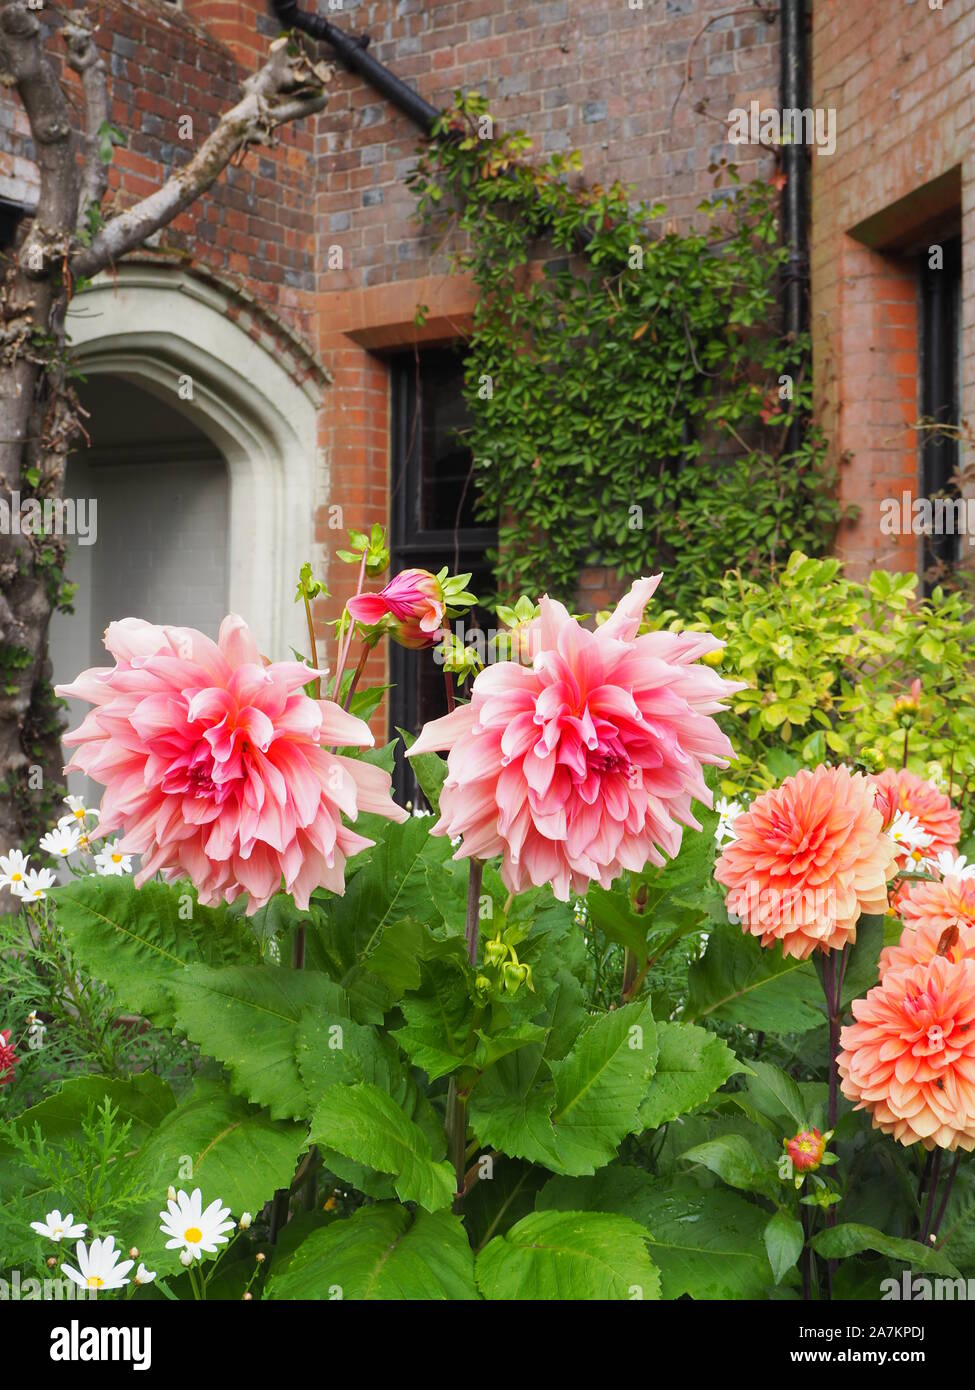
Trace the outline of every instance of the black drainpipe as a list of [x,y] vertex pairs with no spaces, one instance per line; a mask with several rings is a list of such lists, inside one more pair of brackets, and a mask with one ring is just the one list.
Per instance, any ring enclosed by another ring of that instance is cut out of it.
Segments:
[[429,136],[433,124],[442,114],[368,52],[369,36],[353,37],[317,14],[308,14],[298,9],[297,0],[271,0],[271,6],[283,28],[299,30],[331,46],[348,70],[358,73],[375,89],[389,100]]
[[[782,171],[787,179],[782,194],[782,232],[788,254],[782,277],[782,309],[784,330],[791,342],[804,332],[807,325],[808,250],[807,245],[808,191],[808,157],[804,146],[795,142],[782,145]],[[780,0],[780,101],[782,110],[805,110],[808,106],[805,31],[805,0]],[[797,417],[791,425],[786,445],[787,451],[794,452],[802,443],[802,424]],[[793,364],[793,371],[799,366],[798,357]]]

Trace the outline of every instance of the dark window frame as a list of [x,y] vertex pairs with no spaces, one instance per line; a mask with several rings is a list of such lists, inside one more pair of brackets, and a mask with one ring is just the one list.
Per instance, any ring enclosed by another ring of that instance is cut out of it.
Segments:
[[[449,359],[457,356],[457,390],[462,378],[461,345],[448,343],[428,346],[390,356],[390,527],[391,575],[415,566],[436,571],[446,564],[453,573],[486,566],[486,554],[497,542],[497,529],[485,526],[425,527],[420,523],[424,482],[424,389],[435,389],[436,369],[442,372]],[[412,651],[390,642],[389,738],[398,738],[398,727],[417,734],[421,723],[446,712],[446,693],[441,704],[421,709],[420,662],[433,663],[430,651]],[[394,772],[394,791],[399,801],[415,803],[422,798],[399,741]],[[465,508],[473,501],[473,473],[464,496]],[[465,628],[475,620],[466,619]]]
[[[930,249],[923,250],[919,260],[920,309],[919,335],[920,414],[925,421],[958,426],[962,418],[959,363],[962,304],[962,245],[958,235],[940,239],[931,236],[929,246],[942,245],[944,262],[940,270],[929,267]],[[957,496],[957,487],[951,482],[960,465],[960,441],[926,428],[920,439],[920,484],[923,497]],[[920,541],[920,559],[922,574],[939,567],[953,568],[960,558],[961,538],[957,534],[923,535]],[[925,579],[925,593],[934,586]]]

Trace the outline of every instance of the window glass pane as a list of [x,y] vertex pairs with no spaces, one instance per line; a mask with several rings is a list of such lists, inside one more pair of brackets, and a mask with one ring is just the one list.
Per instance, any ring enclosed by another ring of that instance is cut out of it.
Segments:
[[420,447],[420,527],[424,530],[468,529],[477,525],[474,516],[474,489],[471,452],[458,434],[469,429],[470,417],[463,395],[463,360],[456,352],[442,351],[421,354],[420,394],[421,398]]

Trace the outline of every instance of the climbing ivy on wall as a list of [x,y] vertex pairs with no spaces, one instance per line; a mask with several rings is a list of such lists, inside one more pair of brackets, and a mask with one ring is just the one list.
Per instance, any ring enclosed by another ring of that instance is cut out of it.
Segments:
[[679,232],[665,220],[665,206],[631,202],[627,188],[585,184],[578,154],[532,162],[530,140],[521,131],[497,138],[483,98],[469,92],[444,114],[411,179],[420,217],[431,233],[452,243],[454,268],[471,274],[479,290],[466,363],[466,393],[474,420],[470,436],[480,514],[500,522],[495,567],[501,593],[547,591],[571,600],[583,566],[614,566],[622,577],[667,567],[669,601],[689,614],[716,578],[733,566],[757,578],[796,550],[820,554],[829,544],[839,513],[822,433],[810,427],[800,448],[787,448],[793,411],[808,420],[811,404],[805,341],[787,341],[776,331],[778,273],[786,252],[779,245],[775,187],[759,182],[741,184],[732,166],[715,166],[715,196],[701,206],[700,228]]

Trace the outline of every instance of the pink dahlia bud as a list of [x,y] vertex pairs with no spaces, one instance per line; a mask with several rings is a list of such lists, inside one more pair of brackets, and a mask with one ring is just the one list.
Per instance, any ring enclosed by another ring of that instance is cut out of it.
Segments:
[[119,852],[142,854],[137,887],[158,872],[168,881],[188,876],[206,906],[248,895],[250,915],[284,887],[303,911],[315,887],[343,893],[345,859],[373,843],[344,824],[364,810],[402,821],[408,817],[390,798],[390,775],[363,760],[330,752],[330,748],[373,745],[369,726],[331,701],[309,698],[303,688],[315,672],[300,662],[264,663],[253,635],[241,618],[230,614],[221,625],[217,642],[191,628],[160,627],[132,618],[110,624],[104,639],[116,666],[91,669],[58,690],[64,697],[84,699],[93,706],[81,726],[63,739],[77,750],[66,771],[82,771],[106,787],[100,808],[99,835],[125,831]]
[[817,1127],[810,1130],[801,1130],[792,1138],[783,1141],[783,1146],[794,1167],[797,1172],[809,1172],[819,1168],[825,1155],[826,1139]]
[[437,578],[424,569],[407,569],[399,573],[378,593],[357,595],[348,601],[348,611],[355,620],[368,625],[377,624],[388,616],[392,619],[388,632],[399,644],[409,648],[422,648],[432,646],[439,635],[443,622],[445,607],[443,590]]
[[14,1069],[18,1059],[14,1047],[10,1044],[11,1030],[7,1029],[0,1031],[0,1086],[10,1084],[14,1079]]
[[431,833],[464,839],[455,857],[502,855],[501,877],[512,892],[548,883],[563,902],[594,880],[607,887],[625,870],[640,871],[648,862],[659,866],[679,853],[683,825],[700,830],[691,808],[692,799],[710,807],[713,798],[703,776],[702,765],[727,766],[734,750],[714,719],[729,695],[743,687],[698,664],[700,656],[720,645],[709,633],[639,632],[644,610],[660,576],[638,580],[606,623],[590,632],[559,603],[544,597],[535,630],[538,644],[531,667],[505,660],[484,668],[473,684],[471,702],[426,725],[408,755],[448,749],[448,771],[440,799],[440,818]]

